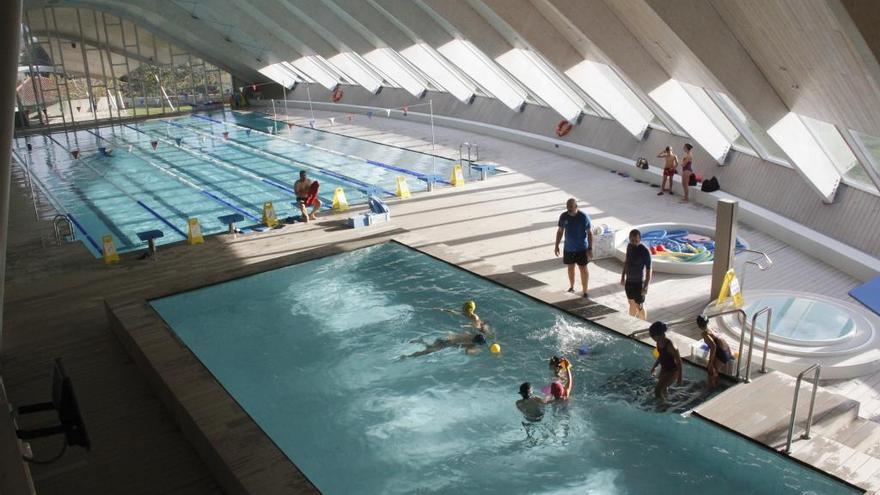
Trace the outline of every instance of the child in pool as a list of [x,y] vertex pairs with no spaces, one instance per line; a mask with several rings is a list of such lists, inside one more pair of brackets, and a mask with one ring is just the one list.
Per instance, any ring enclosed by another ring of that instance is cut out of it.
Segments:
[[719,373],[726,368],[727,363],[733,358],[730,348],[724,338],[712,331],[709,327],[709,319],[704,315],[699,315],[696,320],[697,325],[701,331],[701,337],[705,343],[709,348],[709,353],[707,361],[707,371],[708,377],[707,384],[710,389],[716,387],[719,377]]
[[492,336],[488,326],[479,316],[475,311],[476,307],[475,301],[469,300],[463,304],[461,311],[442,308],[436,308],[441,311],[446,312],[451,314],[462,315],[470,321],[469,325],[462,325],[475,328],[484,334],[491,337]]
[[[554,376],[554,382],[551,386],[551,394],[556,399],[563,399],[568,398],[573,385],[571,369],[571,363],[565,357],[554,356],[549,359],[549,367]],[[559,385],[557,390],[559,397],[554,393],[554,385]]]
[[659,354],[651,369],[652,377],[658,365],[660,366],[660,372],[658,376],[658,381],[655,387],[655,397],[665,402],[668,387],[675,381],[680,385],[682,384],[682,373],[683,367],[679,352],[674,345],[671,340],[666,337],[667,325],[660,321],[655,321],[649,328],[650,337],[656,342],[656,348]]

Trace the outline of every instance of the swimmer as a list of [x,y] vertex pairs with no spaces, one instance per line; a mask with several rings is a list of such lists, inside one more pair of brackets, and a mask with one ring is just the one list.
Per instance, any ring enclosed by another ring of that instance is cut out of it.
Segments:
[[567,400],[570,398],[571,386],[570,380],[567,386],[558,381],[554,381],[550,386],[551,398],[548,402],[562,402]]
[[[566,399],[572,387],[572,381],[571,364],[565,357],[552,356],[549,361],[549,367],[555,378],[558,378],[562,383],[560,384],[564,387],[565,393]],[[551,386],[551,393],[552,391],[552,384]]]
[[522,398],[515,403],[517,407],[528,421],[533,422],[541,421],[544,414],[544,406],[549,400],[533,395],[530,382],[525,382],[520,385],[519,392]]
[[667,325],[660,321],[655,321],[649,328],[650,337],[656,342],[656,348],[659,354],[651,369],[652,377],[658,365],[660,366],[660,372],[658,376],[658,381],[655,387],[655,397],[661,400],[665,401],[668,388],[675,380],[680,386],[682,383],[682,373],[683,367],[679,352],[675,347],[671,340],[666,337]]
[[425,345],[425,349],[408,355],[401,356],[401,359],[412,357],[416,357],[429,354],[451,347],[463,348],[467,354],[473,355],[481,351],[480,346],[487,343],[486,337],[482,334],[462,333],[458,334],[450,332],[447,338],[439,338],[431,343],[427,343],[422,339],[417,339],[410,342],[413,343],[420,343]]
[[719,377],[719,373],[726,368],[727,363],[732,359],[732,354],[729,346],[723,337],[712,331],[709,327],[709,319],[704,315],[699,315],[696,320],[697,325],[701,331],[701,337],[709,348],[709,355],[707,361],[707,369],[708,379],[707,384],[710,389],[716,387]]
[[472,327],[487,335],[491,336],[491,334],[487,324],[483,321],[475,311],[476,307],[475,301],[469,300],[463,304],[461,311],[442,308],[435,308],[444,312],[457,315],[462,315],[471,322],[467,325],[462,325],[465,327]]

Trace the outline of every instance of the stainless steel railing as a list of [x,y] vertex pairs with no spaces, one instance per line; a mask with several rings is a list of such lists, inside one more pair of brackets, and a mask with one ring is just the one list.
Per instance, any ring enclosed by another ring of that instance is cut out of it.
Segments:
[[800,386],[806,373],[815,369],[812,393],[806,422],[805,431],[801,438],[806,439],[810,439],[810,434],[817,390],[821,369],[820,365],[817,363],[808,367],[798,374],[795,388],[787,437],[784,453],[791,454],[791,446],[794,429],[795,424],[799,398]]
[[[71,221],[67,215],[59,214],[53,218],[53,226],[56,244],[60,247],[66,239],[73,240],[75,239],[75,231]],[[62,232],[61,227],[62,225],[67,227],[67,232]]]
[[756,322],[760,315],[766,313],[765,328],[763,351],[762,361],[760,371],[762,374],[767,372],[766,366],[769,338],[772,320],[772,308],[768,306],[753,314],[751,322],[751,333],[749,347],[748,360],[746,366],[746,381],[749,382],[751,360],[754,335],[756,327]]
[[742,252],[757,254],[759,257],[750,259],[745,261],[741,276],[740,277],[740,289],[744,294],[745,286],[745,282],[748,266],[754,266],[760,271],[764,271],[770,269],[773,264],[772,259],[765,252],[749,249],[743,249]]

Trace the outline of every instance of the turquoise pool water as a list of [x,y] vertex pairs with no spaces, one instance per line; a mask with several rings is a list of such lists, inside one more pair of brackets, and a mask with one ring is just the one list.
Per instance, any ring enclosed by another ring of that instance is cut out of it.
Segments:
[[[150,302],[166,322],[291,460],[326,494],[461,493],[742,494],[746,493],[807,494],[855,493],[842,484],[699,419],[678,414],[703,400],[704,371],[687,366],[684,385],[673,390],[673,408],[661,413],[651,397],[650,349],[405,247],[391,243],[280,269]],[[429,341],[461,329],[462,319],[433,308],[458,308],[466,299],[475,299],[479,315],[494,328],[503,353],[494,356],[485,349],[473,356],[454,348],[402,361],[398,357],[424,348],[409,341],[421,338]],[[542,422],[527,424],[515,406],[519,383],[530,380],[538,390],[550,380],[546,359],[560,353],[572,358],[575,384],[569,405],[547,408]],[[580,357],[575,351],[586,344],[589,353]]]
[[[154,119],[134,124],[15,139],[15,154],[26,166],[34,187],[44,192],[58,211],[73,221],[78,238],[98,257],[102,237],[110,233],[119,252],[143,249],[147,245],[136,237],[138,232],[158,229],[165,233],[159,244],[186,240],[188,218],[198,218],[206,235],[227,230],[217,217],[238,213],[245,217],[243,227],[260,225],[263,205],[271,201],[280,219],[299,215],[292,188],[299,170],[306,170],[311,178],[322,183],[320,196],[329,208],[335,189],[342,188],[350,204],[363,203],[370,192],[386,198],[394,196],[398,176],[404,176],[411,191],[420,192],[427,186],[418,178],[435,170],[448,179],[453,162],[439,158],[434,165],[430,156],[364,141],[336,136],[324,143],[322,134],[308,129],[301,135],[296,127],[270,135],[265,128],[273,123],[260,115],[226,112],[169,119]],[[100,146],[113,149],[109,157],[99,152]],[[79,162],[71,156],[71,150],[80,150]],[[322,150],[306,142],[321,142]]]
[[[765,307],[772,307],[772,319],[770,333],[779,340],[796,342],[829,343],[841,340],[856,332],[856,325],[849,311],[840,306],[812,298],[793,295],[789,296],[762,296],[743,307],[749,318],[757,311]],[[764,330],[767,326],[762,317],[759,317],[759,329]]]

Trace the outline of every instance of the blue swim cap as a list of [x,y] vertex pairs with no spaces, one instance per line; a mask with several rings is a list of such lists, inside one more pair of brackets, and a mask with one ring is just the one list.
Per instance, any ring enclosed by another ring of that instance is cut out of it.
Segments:
[[649,328],[649,335],[653,337],[658,335],[665,334],[667,330],[667,326],[664,322],[660,321],[656,321],[651,324]]

